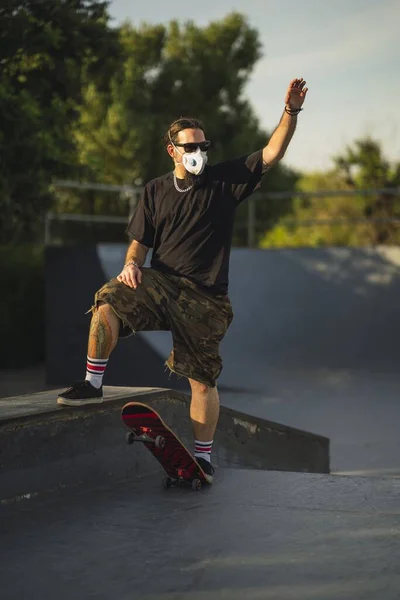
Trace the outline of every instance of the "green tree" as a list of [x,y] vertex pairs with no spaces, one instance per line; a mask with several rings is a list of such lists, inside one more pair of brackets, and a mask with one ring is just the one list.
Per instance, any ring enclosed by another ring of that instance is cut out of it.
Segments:
[[373,244],[379,244],[392,242],[400,240],[398,224],[386,222],[387,218],[400,217],[400,197],[384,191],[388,188],[400,187],[400,162],[390,163],[383,154],[381,146],[378,142],[370,138],[355,141],[353,148],[348,146],[344,154],[335,158],[335,163],[343,178],[353,190],[362,189],[378,189],[382,191],[376,195],[364,197],[362,201],[362,215],[372,220],[369,226],[370,237]]
[[[261,129],[250,103],[244,96],[245,89],[255,64],[262,54],[257,30],[250,27],[245,17],[236,12],[221,20],[200,28],[190,21],[182,25],[175,21],[166,26],[144,24],[137,28],[126,22],[119,32],[123,60],[115,64],[115,71],[109,82],[108,90],[87,78],[79,120],[76,124],[75,131],[80,161],[92,179],[112,183],[143,183],[171,169],[171,161],[161,143],[161,138],[171,122],[181,115],[193,115],[203,120],[207,135],[214,143],[209,157],[212,162],[244,154],[262,147],[268,142],[268,134]],[[260,200],[257,204],[257,221],[260,233],[287,209],[288,202],[273,203]],[[298,175],[279,164],[267,177],[267,188],[275,190],[292,189]],[[236,244],[246,244],[246,224],[248,207],[246,203],[239,208],[234,240]],[[104,204],[98,196],[97,207],[104,211]],[[73,205],[70,194],[69,209]],[[113,202],[111,210],[118,210]],[[119,209],[126,210],[120,202]]]
[[100,90],[96,83],[88,79],[84,91],[84,99],[75,131],[81,164],[91,170],[94,178],[113,183],[145,182],[171,168],[171,162],[162,145],[161,138],[170,123],[180,115],[192,115],[204,120],[208,137],[213,140],[213,148],[210,154],[213,163],[221,159],[246,153],[264,146],[268,135],[261,129],[249,101],[244,98],[244,91],[255,64],[261,54],[258,34],[241,14],[234,13],[219,21],[200,28],[191,22],[181,25],[175,21],[166,26],[144,24],[137,28],[126,22],[120,29],[120,40],[123,56],[110,80],[108,90]]
[[116,33],[107,27],[107,3],[90,0],[11,0],[0,8],[0,192],[0,229],[2,242],[18,241],[22,237],[27,241],[36,235],[41,216],[50,205],[52,197],[49,191],[49,183],[54,176],[68,176],[78,172],[74,142],[70,131],[72,122],[76,117],[76,107],[81,98],[81,80],[83,68],[95,80],[103,81],[104,74],[111,62],[112,49],[118,52]]
[[[286,215],[291,212],[292,204],[293,200],[291,196],[283,198],[271,198],[267,195],[275,192],[284,193],[289,193],[295,190],[296,184],[300,177],[300,173],[288,167],[283,163],[278,163],[264,177],[261,186],[260,191],[254,195],[254,202],[253,208],[254,212],[255,232],[255,237],[254,242],[255,246],[259,246],[261,241],[264,237],[266,230],[270,230]],[[250,209],[249,202],[253,201],[251,198],[250,201],[242,204],[239,208],[237,217],[239,222],[246,223],[247,219],[247,214]],[[235,245],[246,245],[246,241],[243,231],[241,236],[235,235]]]
[[[386,188],[398,187],[400,183],[400,163],[391,164],[384,156],[380,144],[369,138],[357,140],[340,155],[333,158],[334,168],[327,172],[304,174],[297,183],[297,189],[304,193],[322,191],[355,191],[360,190],[360,194],[342,196],[338,195],[328,197],[302,196],[294,196],[289,217],[284,217],[271,230],[266,232],[261,243],[262,247],[313,246],[331,245],[358,246],[385,243],[399,243],[400,237],[398,225],[384,221],[394,217],[400,218],[400,198],[385,192]],[[380,189],[380,193],[372,195],[361,194],[361,190]],[[323,224],[316,223],[319,219]]]

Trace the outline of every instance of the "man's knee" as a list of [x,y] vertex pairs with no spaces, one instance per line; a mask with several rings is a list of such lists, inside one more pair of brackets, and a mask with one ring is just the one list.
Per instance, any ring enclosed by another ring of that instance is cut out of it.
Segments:
[[92,313],[94,316],[97,312],[100,319],[105,319],[110,325],[114,327],[116,331],[121,329],[122,325],[122,321],[115,312],[110,304],[100,300],[96,302],[92,309]]
[[214,390],[216,386],[212,387],[209,386],[201,382],[192,379],[188,379],[193,393],[207,394],[212,390]]
[[105,302],[103,301],[97,301],[97,303],[95,307],[97,310],[101,310],[100,309],[106,312],[110,310],[111,310],[111,306]]
[[107,316],[111,316],[113,318],[118,318],[111,306],[111,305],[103,301],[97,301],[93,309],[93,312],[98,312],[103,314]]

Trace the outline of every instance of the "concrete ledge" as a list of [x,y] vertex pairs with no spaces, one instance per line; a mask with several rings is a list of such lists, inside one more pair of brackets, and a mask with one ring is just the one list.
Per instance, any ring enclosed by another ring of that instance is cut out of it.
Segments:
[[[126,402],[138,400],[155,407],[175,432],[191,447],[192,441],[188,411],[189,398],[184,393],[161,388],[106,387],[104,404],[78,408],[63,408],[56,405],[57,390],[24,396],[0,399],[0,501],[2,502],[59,488],[127,477],[139,477],[150,471],[159,470],[158,465],[142,445],[127,446],[124,442],[125,429],[120,419],[120,409]],[[222,407],[214,446],[213,459],[218,466],[318,473],[329,473],[329,439]]]

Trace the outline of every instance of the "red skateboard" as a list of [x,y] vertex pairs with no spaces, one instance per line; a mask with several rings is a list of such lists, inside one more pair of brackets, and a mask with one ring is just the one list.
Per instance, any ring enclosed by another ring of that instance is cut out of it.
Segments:
[[166,489],[174,485],[180,485],[191,486],[194,491],[199,491],[204,483],[209,483],[206,475],[195,459],[175,434],[169,429],[160,416],[153,408],[138,402],[129,402],[122,408],[121,417],[125,425],[131,430],[126,435],[126,443],[131,444],[138,442],[143,443],[158,461],[165,470],[166,475],[163,479],[163,485]]

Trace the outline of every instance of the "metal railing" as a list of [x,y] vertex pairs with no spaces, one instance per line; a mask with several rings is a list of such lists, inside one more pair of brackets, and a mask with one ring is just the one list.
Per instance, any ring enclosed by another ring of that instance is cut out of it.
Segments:
[[[57,181],[53,184],[55,188],[93,190],[103,192],[116,192],[124,194],[129,200],[129,213],[127,217],[107,215],[95,215],[68,213],[60,213],[48,212],[45,219],[45,231],[44,236],[46,245],[51,242],[51,223],[55,221],[72,221],[86,223],[109,223],[127,225],[136,207],[143,188],[134,186],[92,183],[84,183],[72,181]],[[255,247],[257,235],[257,205],[260,201],[281,200],[296,198],[313,199],[322,199],[334,197],[365,197],[377,195],[388,196],[400,196],[400,187],[398,188],[388,188],[353,190],[338,190],[307,192],[294,191],[261,193],[257,192],[247,200],[247,222],[238,228],[246,228],[247,247]],[[311,227],[317,225],[331,226],[335,225],[369,223],[383,224],[388,223],[400,224],[400,217],[394,217],[371,218],[365,217],[335,217],[324,219],[297,219],[289,216],[281,218],[280,223],[284,225],[293,225],[301,227]]]

